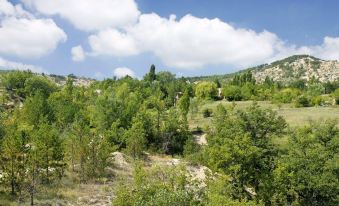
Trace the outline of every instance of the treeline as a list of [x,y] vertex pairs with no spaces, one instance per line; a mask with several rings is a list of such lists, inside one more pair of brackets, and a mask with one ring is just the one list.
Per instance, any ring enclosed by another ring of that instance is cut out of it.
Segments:
[[[339,81],[321,83],[318,79],[313,78],[309,81],[299,80],[284,83],[275,81],[269,77],[266,77],[264,82],[258,84],[252,75],[251,70],[245,73],[236,75],[228,82],[222,85],[218,79],[211,81],[199,82],[196,87],[196,96],[205,99],[222,99],[224,98],[229,101],[244,101],[248,100],[263,101],[271,101],[274,103],[291,103],[297,107],[321,106],[326,105],[339,104]],[[218,95],[218,88],[222,88],[222,92]]]

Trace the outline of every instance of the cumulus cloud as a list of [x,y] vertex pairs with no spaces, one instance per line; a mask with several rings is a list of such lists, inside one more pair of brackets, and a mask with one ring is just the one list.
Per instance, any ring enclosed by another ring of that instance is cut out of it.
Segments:
[[75,61],[83,61],[85,58],[85,54],[83,49],[82,46],[78,45],[80,46],[73,47],[71,50],[72,60]]
[[[308,54],[327,59],[339,59],[339,37],[325,37],[322,45],[312,45],[298,46],[286,42],[270,31],[256,31],[245,28],[240,28],[218,19],[199,18],[189,14],[177,19],[175,15],[166,18],[154,13],[146,14],[141,14],[135,0],[21,0],[25,5],[40,14],[47,15],[57,15],[73,24],[77,28],[83,31],[91,32],[88,38],[88,43],[90,50],[85,52],[81,46],[73,47],[71,51],[73,61],[83,61],[87,55],[96,56],[128,57],[145,53],[149,53],[159,58],[166,66],[180,69],[193,69],[205,67],[209,65],[230,65],[238,68],[242,68],[272,61],[296,54]],[[23,57],[37,57],[52,51],[61,42],[66,40],[66,34],[50,19],[36,19],[19,4],[14,6],[6,0],[0,0],[0,20],[1,24],[0,31],[0,54],[11,54]]]
[[0,58],[0,69],[9,70],[31,70],[32,72],[41,73],[49,73],[41,67],[33,65],[21,63],[22,62],[16,62],[7,60],[1,57]]
[[64,0],[22,0],[26,5],[37,10],[37,11],[46,15],[58,15],[72,23],[75,27],[81,30],[90,31],[98,30],[103,29],[110,27],[122,27],[136,22],[140,13],[137,6],[136,2],[133,0]]
[[163,18],[156,14],[141,14],[138,23],[128,26],[121,30],[113,29],[115,28],[107,29],[89,37],[89,44],[91,48],[91,53],[95,55],[108,55],[117,57],[121,57],[135,55],[145,52],[149,52],[160,58],[165,65],[176,68],[189,69],[201,68],[207,65],[232,65],[240,68],[273,61],[279,59],[296,54],[308,54],[327,59],[339,59],[339,38],[325,37],[323,45],[313,46],[303,46],[299,47],[295,45],[286,43],[275,34],[268,31],[257,32],[249,29],[237,28],[216,18],[215,19],[199,18],[191,15],[187,15],[178,20],[173,14],[168,18]]
[[310,48],[306,47],[306,48],[309,52],[311,54],[324,59],[339,59],[339,37],[325,37],[322,45],[319,46],[309,47]]
[[115,77],[116,76],[118,78],[122,78],[126,76],[135,77],[135,75],[134,71],[126,67],[121,67],[114,69],[113,73]]
[[31,14],[23,9],[21,4],[14,5],[9,2],[6,0],[0,0],[0,17],[12,16],[19,17],[30,17],[31,19],[32,15]]
[[1,0],[0,1],[0,54],[17,56],[27,58],[36,58],[47,54],[55,49],[60,42],[64,42],[67,38],[67,37],[63,30],[57,26],[52,19],[36,19],[29,13],[22,9],[21,5],[13,5],[7,1]]
[[95,35],[91,35],[88,39],[89,39],[89,44],[92,50],[92,55],[109,55],[113,56],[120,57],[135,55],[139,53],[139,50],[137,46],[134,38],[128,34],[122,33],[114,29],[108,29],[102,31]]
[[265,31],[258,33],[252,30],[235,28],[229,24],[217,19],[198,18],[191,15],[187,15],[178,20],[172,15],[169,19],[160,17],[156,14],[146,14],[141,16],[137,25],[128,29],[127,32],[134,37],[140,47],[147,51],[152,52],[162,60],[167,66],[181,68],[196,68],[211,64],[233,64],[237,66],[246,66],[260,61],[274,54],[274,46],[279,43],[279,39],[275,34]]
[[25,19],[9,18],[1,21],[0,34],[0,53],[5,54],[28,58],[33,57],[33,58],[40,57],[54,50],[60,42],[66,41],[66,34],[55,24],[53,20],[49,19]]
[[284,44],[275,34],[267,31],[260,32],[260,33],[247,29],[236,28],[218,19],[197,18],[191,15],[186,15],[179,20],[173,15],[168,18],[163,18],[156,14],[142,14],[137,24],[128,27],[121,31],[114,29],[107,29],[89,37],[89,44],[94,55],[108,55],[117,57],[135,55],[144,52],[151,52],[163,61],[167,66],[171,67],[188,69],[201,67],[213,64],[229,64],[241,67],[260,63],[275,56],[278,50],[285,49]]

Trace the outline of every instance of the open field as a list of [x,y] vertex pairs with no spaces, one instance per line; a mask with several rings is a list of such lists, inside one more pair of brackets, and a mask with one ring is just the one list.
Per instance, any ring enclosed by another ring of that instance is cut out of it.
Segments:
[[[313,121],[325,119],[334,119],[339,118],[339,106],[317,107],[296,108],[291,104],[281,104],[279,109],[279,106],[268,101],[258,101],[257,103],[264,108],[269,108],[275,111],[285,119],[289,125],[293,127],[306,125],[309,121]],[[212,118],[204,118],[202,113],[204,109],[208,108],[215,112],[217,105],[221,104],[226,106],[226,108],[231,109],[235,105],[234,109],[239,110],[245,109],[251,105],[254,101],[241,101],[233,103],[223,100],[221,101],[209,101],[202,104],[199,108],[199,112],[192,117],[191,112],[189,115],[189,120],[190,128],[194,129],[198,127],[203,128],[211,124]]]

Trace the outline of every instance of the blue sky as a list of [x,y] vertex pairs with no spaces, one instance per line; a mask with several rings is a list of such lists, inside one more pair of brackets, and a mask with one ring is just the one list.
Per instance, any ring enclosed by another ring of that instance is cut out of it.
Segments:
[[[50,0],[0,0],[0,43],[5,46],[0,51],[0,67],[25,67],[56,74],[73,74],[95,78],[113,77],[116,67],[115,75],[120,76],[126,74],[142,77],[148,70],[151,64],[155,64],[158,70],[167,70],[179,75],[188,76],[229,73],[246,67],[268,62],[294,54],[306,53],[326,59],[339,59],[339,5],[337,0],[286,0],[282,1],[262,0],[255,1],[247,0],[98,0],[68,0],[62,5]],[[78,47],[77,59],[72,52],[73,47]],[[110,14],[120,13],[118,17],[110,18]],[[19,27],[20,22],[24,22],[25,27]],[[17,37],[15,32],[25,36]],[[108,15],[103,15],[107,9]],[[36,25],[37,21],[42,24]],[[170,16],[174,14],[176,18]]]

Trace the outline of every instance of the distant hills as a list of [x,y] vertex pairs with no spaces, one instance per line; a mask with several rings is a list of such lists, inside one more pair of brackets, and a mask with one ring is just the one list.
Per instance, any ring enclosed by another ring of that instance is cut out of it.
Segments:
[[251,68],[253,75],[258,82],[261,82],[265,80],[266,76],[268,76],[276,81],[285,82],[298,79],[309,80],[314,77],[320,81],[320,82],[335,81],[339,79],[339,62],[335,60],[324,60],[307,55],[295,55],[266,65],[262,65],[257,67]]
[[251,71],[257,82],[263,82],[267,76],[276,81],[283,82],[288,82],[299,79],[305,80],[309,80],[313,77],[317,79],[321,82],[334,81],[339,80],[339,62],[336,60],[323,60],[312,56],[306,55],[295,55],[284,59],[273,62],[269,64],[265,64],[250,68],[234,73],[222,75],[216,75],[188,78],[193,81],[203,80],[218,79],[223,81],[227,81],[231,79],[235,74],[243,73],[249,71]]

